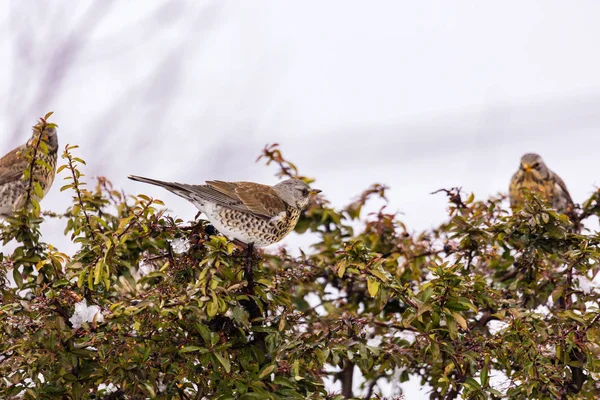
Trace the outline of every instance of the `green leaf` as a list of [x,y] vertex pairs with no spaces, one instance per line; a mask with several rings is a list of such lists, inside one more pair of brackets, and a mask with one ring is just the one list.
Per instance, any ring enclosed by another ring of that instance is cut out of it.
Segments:
[[343,277],[346,270],[346,261],[347,260],[343,259],[337,264],[337,274],[339,278],[341,278]]
[[467,330],[468,327],[465,319],[461,314],[454,312],[453,311],[452,315],[463,330]]
[[226,353],[224,356],[221,352],[215,352],[213,354],[221,364],[224,368],[227,373],[230,373],[231,369],[231,365],[228,357]]
[[19,272],[19,268],[13,268],[13,278],[18,288],[22,288],[23,286],[23,279],[21,273]]
[[455,311],[464,311],[471,310],[476,311],[476,309],[469,300],[462,298],[458,298],[460,299],[450,300],[444,303],[444,306],[450,310]]
[[453,340],[456,340],[458,336],[458,332],[456,320],[453,318],[447,318],[446,321],[448,332],[450,336]]
[[246,327],[250,326],[249,317],[249,316],[248,312],[241,307],[237,306],[235,306],[232,310],[233,318],[235,322],[245,327]]
[[579,315],[572,310],[567,310],[560,313],[558,314],[561,316],[565,316],[578,322],[585,323],[586,323],[585,319],[580,315]]
[[384,283],[388,281],[388,279],[386,275],[381,271],[377,269],[374,269],[370,270],[370,273],[381,280]]
[[474,379],[470,377],[466,379],[464,385],[468,387],[472,390],[476,390],[476,389],[480,388],[480,384]]
[[260,372],[259,377],[259,379],[261,379],[271,374],[276,368],[277,367],[273,364],[271,364],[267,366]]
[[199,352],[200,354],[207,353],[209,350],[206,348],[198,346],[185,346],[179,350],[180,353]]
[[486,386],[488,383],[489,379],[488,372],[488,368],[486,364],[481,371],[480,378],[481,384],[482,386]]
[[103,269],[104,263],[104,261],[101,257],[97,262],[94,268],[94,285],[98,285],[101,282]]
[[371,296],[374,297],[376,296],[379,290],[380,284],[380,282],[374,278],[370,277],[367,277],[367,281],[368,291]]

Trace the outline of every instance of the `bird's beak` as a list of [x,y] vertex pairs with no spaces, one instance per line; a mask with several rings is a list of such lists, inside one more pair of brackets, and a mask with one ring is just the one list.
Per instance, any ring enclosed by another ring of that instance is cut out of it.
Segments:
[[323,191],[319,189],[311,189],[310,193],[311,195],[315,195],[320,193]]
[[523,164],[523,167],[526,172],[531,172],[532,169],[530,165],[528,164]]

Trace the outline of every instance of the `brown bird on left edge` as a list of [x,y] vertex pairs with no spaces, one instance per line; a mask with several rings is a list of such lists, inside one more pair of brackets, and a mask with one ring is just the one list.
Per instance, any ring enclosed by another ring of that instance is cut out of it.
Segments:
[[161,181],[153,179],[130,175],[129,179],[162,187],[194,204],[200,211],[204,213],[211,224],[224,235],[251,246],[264,247],[279,241],[292,231],[298,221],[301,211],[307,204],[311,195],[322,191],[313,189],[300,179],[289,179],[272,186],[249,182],[238,182],[208,181],[202,185],[195,185]]
[[520,208],[524,205],[524,189],[534,192],[547,200],[553,208],[562,213],[568,213],[573,210],[574,204],[563,180],[555,173],[548,168],[540,156],[534,153],[528,153],[522,156],[519,169],[513,176],[510,183],[509,191],[510,203],[513,210]]
[[[48,126],[41,133],[41,138],[39,130],[34,128],[34,133],[27,143],[16,148],[0,159],[0,217],[12,216],[15,211],[23,207],[26,200],[27,194],[29,187],[29,181],[23,179],[24,172],[29,166],[30,162],[22,154],[28,149],[34,150],[33,148],[39,138],[47,147],[47,154],[38,147],[36,154],[36,158],[45,162],[48,166],[36,163],[33,169],[32,182],[38,182],[42,189],[43,195],[42,197],[46,195],[52,184],[55,176],[58,146],[57,131],[54,126]],[[38,201],[42,199],[37,197],[32,189],[31,193]]]

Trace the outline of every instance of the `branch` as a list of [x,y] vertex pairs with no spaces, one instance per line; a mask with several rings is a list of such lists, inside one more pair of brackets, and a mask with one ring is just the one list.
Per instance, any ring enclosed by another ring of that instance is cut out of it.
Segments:
[[131,228],[134,224],[138,222],[140,217],[141,216],[145,213],[152,204],[154,204],[154,200],[150,199],[143,207],[141,211],[138,213],[133,213],[134,218],[132,219],[121,233],[117,235],[117,239],[121,239]]
[[80,187],[79,180],[75,172],[76,168],[75,169],[73,158],[69,150],[77,147],[71,147],[67,144],[65,147],[65,151],[62,158],[67,158],[68,167],[71,172],[73,182],[72,186],[76,193],[79,204],[87,222],[88,228],[94,237],[96,237],[96,233],[93,228],[88,214],[85,207],[84,203],[82,199]]
[[415,328],[410,326],[404,326],[397,324],[386,323],[378,321],[373,321],[373,324],[379,326],[384,327],[390,329],[395,329],[401,331],[408,331],[418,333],[422,333]]
[[353,376],[355,364],[347,360],[342,371],[338,375],[342,385],[342,389],[341,393],[344,398],[349,399],[353,397]]
[[444,192],[448,197],[451,203],[455,204],[456,205],[458,209],[463,209],[467,208],[466,204],[462,201],[462,199],[460,195],[461,188],[455,187],[456,188],[446,189],[440,189],[431,193],[432,194],[436,194],[442,192]]
[[[53,113],[47,113],[44,118],[40,118],[40,122],[34,128],[34,136],[31,141],[33,145],[32,149],[33,153],[28,167],[29,173],[28,185],[24,207],[26,210],[31,201],[34,181],[34,170],[38,157],[38,151],[40,144],[42,141],[42,136],[44,131],[48,126],[47,120]],[[46,168],[45,164],[40,166],[43,168]]]
[[364,400],[370,400],[373,394],[374,389],[377,384],[377,381],[381,378],[382,378],[386,376],[385,374],[379,374],[379,375],[372,380],[371,380],[367,389],[367,391],[364,397]]

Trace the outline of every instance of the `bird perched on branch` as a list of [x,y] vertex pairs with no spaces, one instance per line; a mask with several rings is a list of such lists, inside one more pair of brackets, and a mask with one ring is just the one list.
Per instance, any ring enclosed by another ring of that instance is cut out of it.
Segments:
[[572,211],[573,207],[573,202],[564,182],[560,177],[548,168],[542,159],[538,154],[528,153],[522,156],[519,169],[512,177],[509,188],[509,193],[511,208],[514,210],[522,207],[524,203],[524,189],[534,192],[547,200],[553,208],[560,212],[565,213]]
[[289,179],[272,186],[249,182],[238,182],[208,181],[203,185],[195,185],[161,181],[137,176],[130,175],[129,179],[162,187],[194,204],[220,232],[232,239],[236,239],[246,244],[261,247],[268,246],[281,240],[294,229],[302,210],[307,204],[311,195],[322,191],[311,189],[306,183],[298,179]]
[[56,170],[58,143],[56,125],[48,124],[43,119],[42,122],[34,127],[32,136],[27,143],[16,148],[0,159],[0,217],[12,216],[15,210],[22,209],[31,198],[39,201],[47,194],[54,180]]

